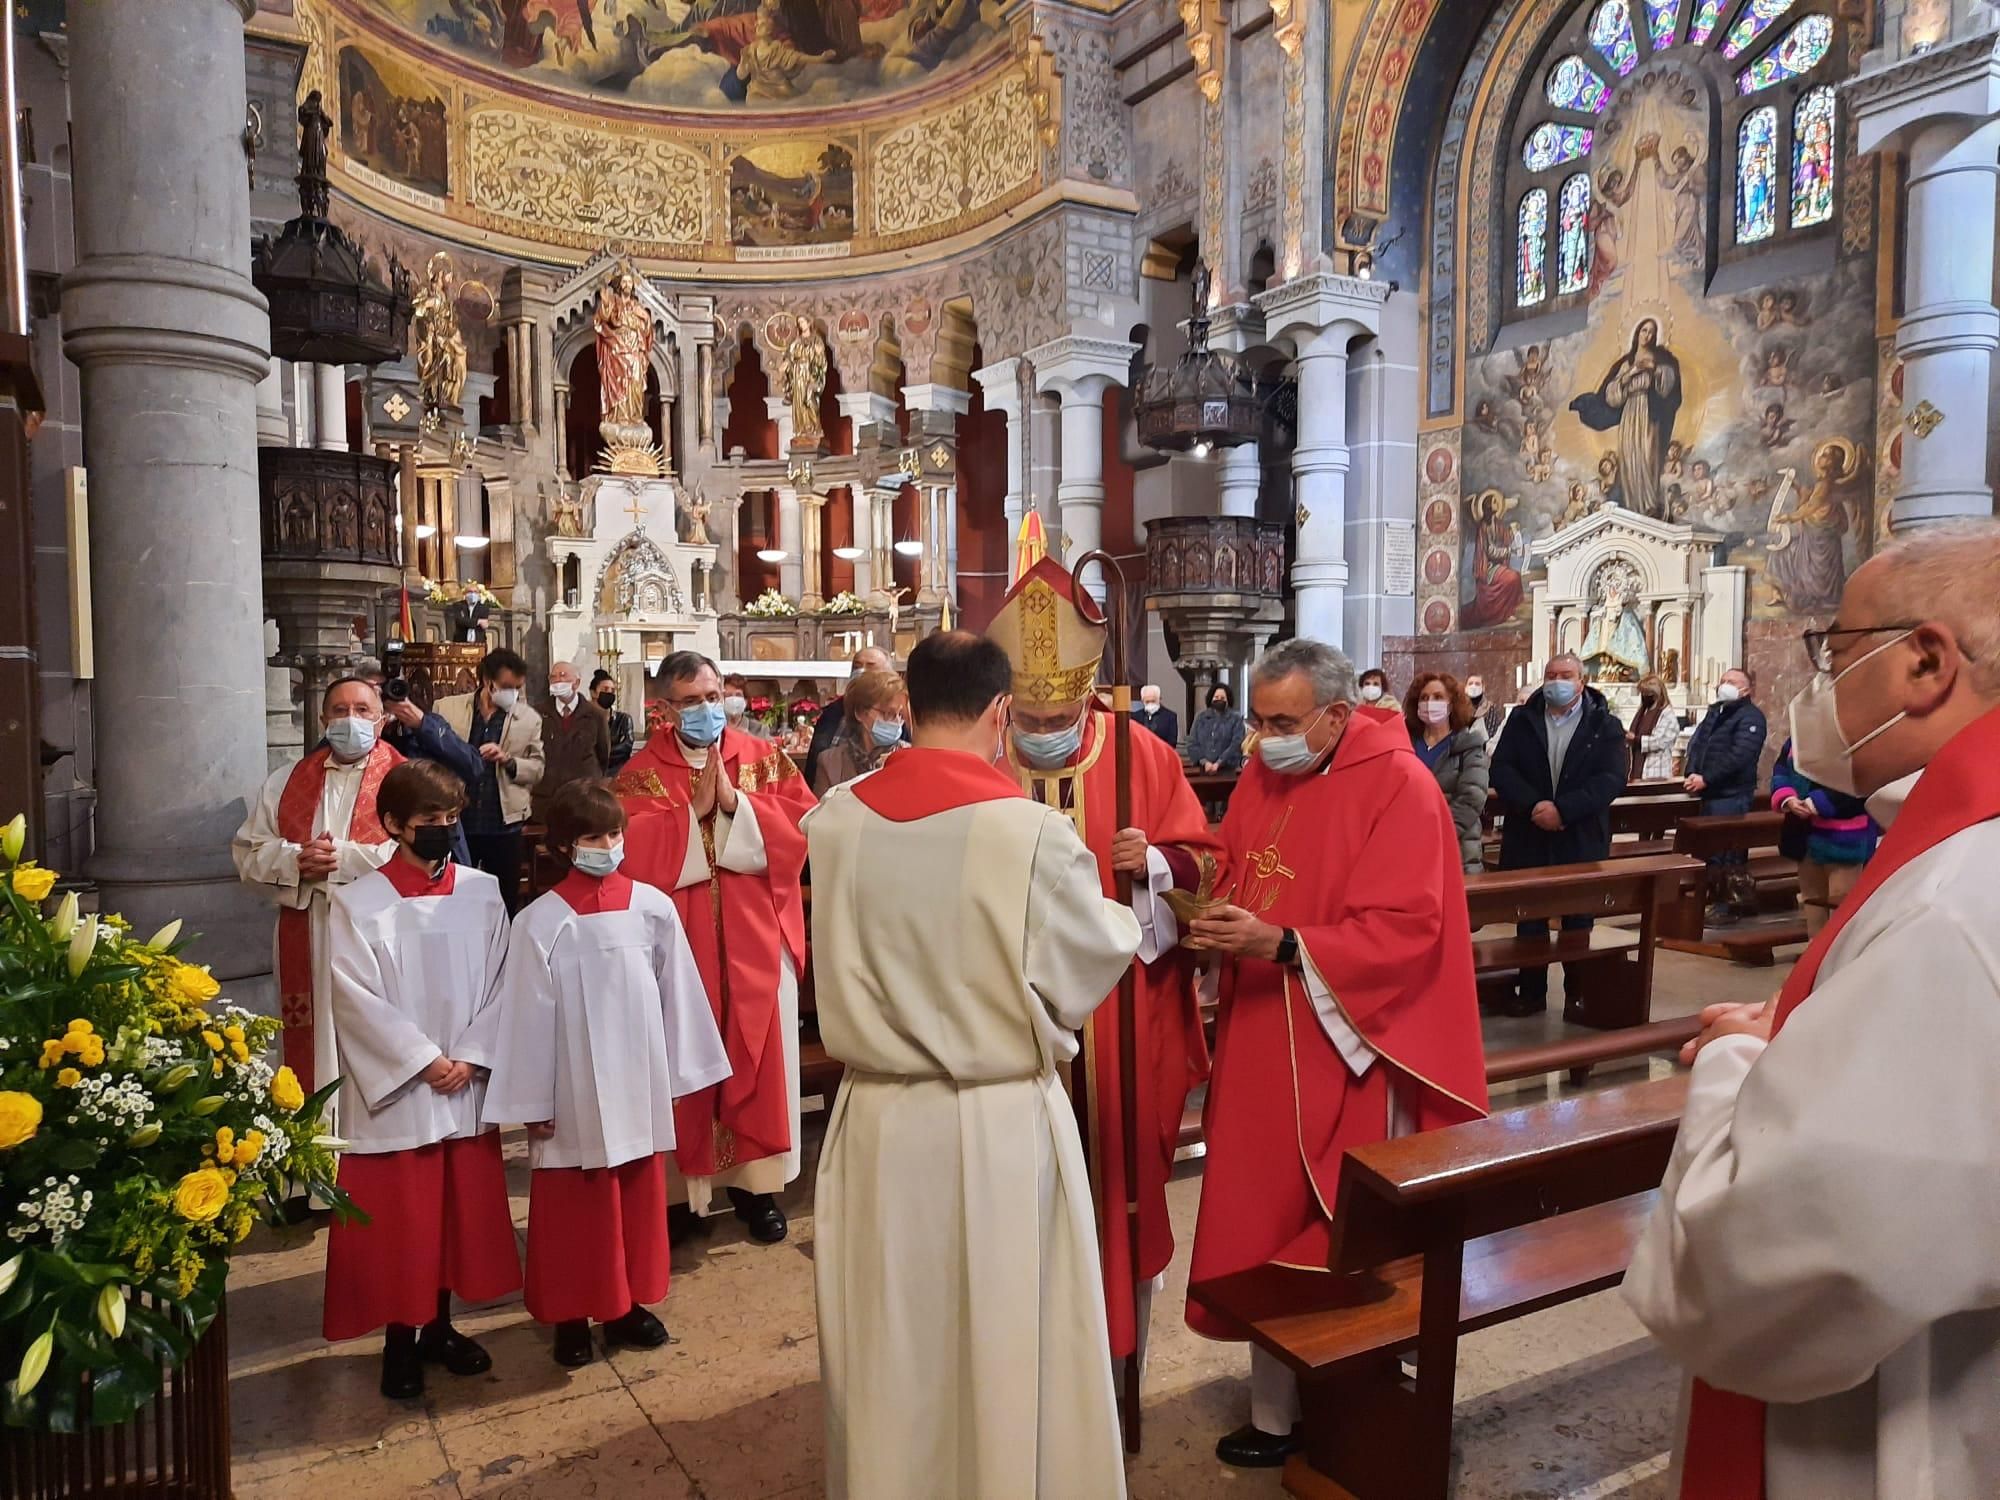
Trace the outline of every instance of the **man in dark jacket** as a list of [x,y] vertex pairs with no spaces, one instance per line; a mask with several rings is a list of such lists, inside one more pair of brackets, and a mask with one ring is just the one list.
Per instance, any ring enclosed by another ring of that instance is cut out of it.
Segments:
[[[1500,869],[1536,868],[1607,858],[1611,841],[1609,808],[1626,786],[1627,759],[1623,726],[1599,692],[1585,685],[1582,664],[1573,653],[1552,657],[1545,668],[1544,686],[1506,720],[1491,760],[1491,783],[1499,798],[1503,820]],[[1547,1006],[1548,968],[1541,966],[1522,969],[1518,1000],[1504,1007],[1505,1015],[1537,1015]],[[1518,923],[1520,937],[1547,936],[1550,927],[1546,919]],[[1563,917],[1564,930],[1589,930],[1594,919],[1587,915]]]
[[[1722,675],[1716,699],[1695,728],[1687,750],[1685,790],[1702,798],[1702,815],[1743,814],[1751,810],[1757,786],[1760,760],[1767,734],[1766,717],[1754,701],[1755,679],[1745,668],[1731,668]],[[1707,921],[1721,925],[1754,910],[1754,889],[1748,874],[1746,852],[1735,849],[1709,859],[1708,884],[1711,903]]]
[[1172,748],[1178,750],[1179,739],[1177,714],[1172,710],[1162,706],[1160,688],[1152,683],[1141,687],[1134,713],[1134,722],[1152,732]]

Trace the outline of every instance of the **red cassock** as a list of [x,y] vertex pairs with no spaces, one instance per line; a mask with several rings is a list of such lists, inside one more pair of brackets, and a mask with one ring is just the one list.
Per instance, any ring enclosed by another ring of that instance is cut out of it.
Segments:
[[[1221,832],[1236,879],[1233,900],[1273,924],[1292,928],[1350,1024],[1380,1057],[1358,1080],[1328,1039],[1297,969],[1249,958],[1225,963],[1216,1052],[1204,1117],[1206,1161],[1190,1278],[1201,1283],[1272,1261],[1314,1269],[1328,1266],[1341,1160],[1346,1149],[1386,1137],[1391,1083],[1413,1129],[1430,1129],[1483,1116],[1487,1099],[1466,900],[1453,821],[1434,779],[1414,754],[1402,723],[1354,717],[1327,768],[1304,777],[1281,776],[1253,760],[1235,788]],[[1232,1337],[1190,1300],[1188,1324],[1209,1337]]]
[[[689,808],[696,773],[671,730],[656,733],[622,770],[614,785],[632,821],[625,838],[625,873],[671,894],[697,962],[733,1068],[730,1079],[675,1101],[676,1160],[684,1176],[708,1176],[751,1161],[785,1154],[792,1149],[788,1079],[780,1027],[779,987],[783,957],[789,956],[795,976],[804,973],[805,934],[800,882],[807,847],[799,822],[816,801],[790,757],[766,741],[726,728],[719,746],[725,774],[742,800],[751,801],[767,854],[768,869],[752,875],[717,868],[714,815],[695,823]],[[676,890],[697,827],[711,872],[708,882]]]
[[[1208,1075],[1208,1055],[1197,1004],[1193,953],[1178,947],[1150,964],[1136,963],[1139,1151],[1139,1275],[1148,1281],[1165,1269],[1175,1250],[1165,1191],[1189,1090]],[[1097,1184],[1098,1220],[1112,1355],[1120,1359],[1134,1350],[1131,1261],[1126,1228],[1119,992],[1115,989],[1086,1025],[1088,1084],[1093,1119],[1088,1144]],[[1205,898],[1223,885],[1225,866],[1221,841],[1211,829],[1173,748],[1136,726],[1132,735],[1132,822],[1166,858],[1177,888]],[[1112,715],[1093,711],[1079,752],[1064,768],[1048,773],[1013,764],[1032,798],[1072,814],[1098,863],[1105,896],[1116,895],[1110,848],[1117,830]]]

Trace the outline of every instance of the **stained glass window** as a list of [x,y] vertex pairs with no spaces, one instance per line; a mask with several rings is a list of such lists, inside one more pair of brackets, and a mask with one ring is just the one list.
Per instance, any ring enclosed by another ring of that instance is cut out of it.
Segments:
[[1546,85],[1546,96],[1554,107],[1594,114],[1601,113],[1609,99],[1610,87],[1577,55],[1568,55],[1561,59],[1549,73]]
[[1650,36],[1653,49],[1657,51],[1669,46],[1679,17],[1682,0],[1646,0]]
[[1779,42],[1738,76],[1739,92],[1748,94],[1809,71],[1821,61],[1830,49],[1833,37],[1833,22],[1828,16],[1808,15],[1793,26]]
[[1636,64],[1638,56],[1631,21],[1628,0],[1603,0],[1592,19],[1589,32],[1591,42],[1610,63],[1620,76],[1629,73]]
[[1794,229],[1824,223],[1832,217],[1835,161],[1836,108],[1834,87],[1827,85],[1809,90],[1799,101],[1794,111],[1791,222]]
[[1594,131],[1585,127],[1543,123],[1530,133],[1523,147],[1523,161],[1530,171],[1540,171],[1585,157],[1591,151]]
[[1577,173],[1563,183],[1558,197],[1558,294],[1566,295],[1586,290],[1589,283],[1592,239],[1590,229],[1591,183],[1587,173]]
[[1705,43],[1713,33],[1719,21],[1721,0],[1702,0],[1690,25],[1687,41],[1691,44]]
[[1533,188],[1522,198],[1517,217],[1517,303],[1524,307],[1540,304],[1547,296],[1545,268],[1547,241],[1548,192],[1541,188]]
[[1739,243],[1749,243],[1769,238],[1776,230],[1777,118],[1775,107],[1767,106],[1749,112],[1739,127],[1736,200],[1736,237]]
[[1738,57],[1770,24],[1792,8],[1794,0],[1750,0],[1748,4],[1730,31],[1722,49],[1723,55],[1731,59]]

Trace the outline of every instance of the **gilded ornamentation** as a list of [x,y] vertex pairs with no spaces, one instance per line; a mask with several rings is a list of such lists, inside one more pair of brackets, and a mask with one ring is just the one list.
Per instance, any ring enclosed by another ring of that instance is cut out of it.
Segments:
[[697,246],[708,238],[710,161],[653,133],[616,133],[498,106],[473,109],[467,127],[467,176],[470,201],[490,216],[511,221],[523,232],[548,237],[551,231],[568,243],[601,243],[607,236],[652,248]]
[[1919,439],[1927,439],[1945,419],[1945,414],[1926,399],[1922,399],[1911,411],[1905,421]]
[[620,260],[600,288],[593,323],[601,396],[601,436],[613,448],[651,442],[645,418],[646,378],[654,339],[653,313],[638,296],[638,273],[629,261]]
[[456,280],[452,260],[448,252],[439,251],[430,258],[425,283],[416,295],[411,324],[416,346],[416,364],[425,425],[436,426],[450,413],[460,412],[467,373],[467,353],[456,310]]
[[939,114],[907,124],[885,136],[873,154],[875,232],[886,238],[913,237],[996,206],[1009,196],[1031,190],[1039,176],[1039,152],[1033,111],[1027,89],[1020,76],[1009,74],[994,89],[954,105]]
[[817,447],[824,437],[819,410],[828,370],[828,359],[825,343],[809,316],[796,315],[794,332],[785,346],[783,374],[793,421],[793,447]]
[[1306,65],[1295,49],[1287,49],[1284,73],[1280,229],[1281,270],[1285,276],[1297,275],[1306,265],[1306,221],[1305,198],[1307,163],[1305,157]]

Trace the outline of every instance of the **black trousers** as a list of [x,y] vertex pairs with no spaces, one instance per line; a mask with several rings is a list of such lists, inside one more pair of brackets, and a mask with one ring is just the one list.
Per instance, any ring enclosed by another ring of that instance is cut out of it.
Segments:
[[[1523,1000],[1547,1000],[1550,966],[1523,967],[1520,973],[1519,986]],[[1535,936],[1546,937],[1550,930],[1550,922],[1546,918],[1517,922],[1517,936],[1524,938]],[[1589,930],[1594,926],[1594,917],[1587,915],[1567,915],[1560,918],[1561,928],[1566,931]]]
[[523,839],[520,825],[515,825],[500,833],[467,832],[465,836],[471,863],[476,868],[492,875],[498,880],[508,913],[512,917],[519,905]]

